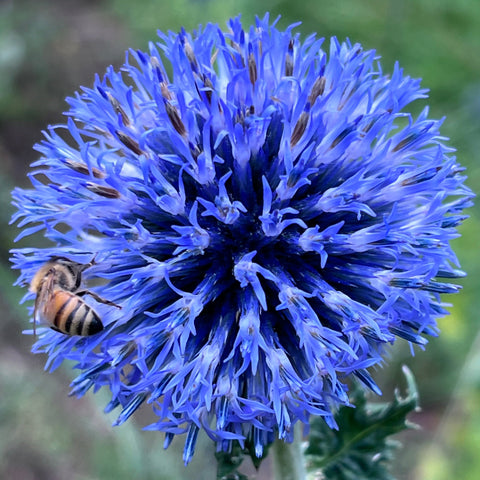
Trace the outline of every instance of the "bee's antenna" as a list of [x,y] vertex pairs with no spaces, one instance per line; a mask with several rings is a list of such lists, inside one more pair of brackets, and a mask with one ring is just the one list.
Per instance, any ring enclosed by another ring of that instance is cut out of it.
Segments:
[[80,271],[86,270],[87,269],[96,264],[96,262],[95,260],[98,254],[99,253],[95,253],[92,258],[88,263],[82,265],[80,269]]

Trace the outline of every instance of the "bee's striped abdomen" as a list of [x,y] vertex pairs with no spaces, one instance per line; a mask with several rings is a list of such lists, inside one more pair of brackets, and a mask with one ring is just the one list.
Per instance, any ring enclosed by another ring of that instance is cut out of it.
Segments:
[[88,308],[88,312],[87,312],[81,333],[77,333],[80,335],[87,336],[96,334],[103,330],[103,325],[97,313],[90,307],[85,304],[83,305]]
[[52,311],[51,320],[52,326],[59,331],[71,335],[76,335],[87,336],[95,334],[103,330],[103,325],[97,313],[89,305],[85,303],[83,299],[73,293],[62,290],[56,290],[53,295],[53,301],[54,311]]

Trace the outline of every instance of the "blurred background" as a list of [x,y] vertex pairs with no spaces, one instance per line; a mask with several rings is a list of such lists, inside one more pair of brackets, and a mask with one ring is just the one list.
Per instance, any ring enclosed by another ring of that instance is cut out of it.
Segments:
[[[14,186],[28,186],[26,171],[38,155],[31,147],[42,139],[41,130],[52,124],[63,122],[64,100],[82,85],[91,86],[95,73],[103,74],[108,65],[121,66],[126,48],[146,49],[149,40],[155,40],[157,29],[178,31],[183,26],[190,31],[200,23],[215,22],[226,28],[227,19],[241,12],[245,25],[270,10],[272,19],[281,14],[280,28],[300,20],[302,36],[312,33],[360,42],[366,49],[375,48],[382,57],[383,72],[391,72],[396,59],[410,76],[423,78],[422,86],[430,88],[430,98],[411,106],[416,114],[428,103],[432,119],[446,116],[442,131],[457,149],[458,158],[468,171],[468,186],[478,192],[480,181],[480,3],[476,0],[307,0],[298,3],[288,0],[180,0],[171,2],[149,0],[0,0],[0,219],[4,228],[0,228],[0,307],[4,313],[0,325],[0,478],[13,480],[204,479],[216,478],[212,446],[203,438],[192,463],[185,469],[181,459],[184,438],[177,439],[166,453],[163,449],[163,434],[142,431],[140,427],[147,423],[141,414],[121,427],[111,428],[115,416],[101,413],[108,400],[102,392],[82,399],[68,398],[68,385],[75,374],[66,364],[52,375],[43,371],[45,358],[30,353],[33,338],[20,333],[29,326],[26,306],[18,304],[25,291],[12,285],[17,276],[10,269],[8,252],[18,231],[7,226],[12,212],[10,193]],[[388,401],[395,387],[405,388],[400,365],[407,364],[416,375],[422,410],[410,418],[422,428],[399,436],[403,444],[392,472],[400,480],[480,479],[480,347],[478,313],[480,309],[480,204],[468,211],[471,217],[461,228],[462,237],[452,243],[469,278],[462,280],[463,292],[444,301],[454,303],[449,316],[438,321],[443,334],[430,342],[426,352],[416,350],[413,357],[407,344],[396,346],[388,365],[375,375]],[[258,472],[257,480],[269,479],[270,467],[267,461]],[[30,245],[37,240],[30,238],[21,245]]]

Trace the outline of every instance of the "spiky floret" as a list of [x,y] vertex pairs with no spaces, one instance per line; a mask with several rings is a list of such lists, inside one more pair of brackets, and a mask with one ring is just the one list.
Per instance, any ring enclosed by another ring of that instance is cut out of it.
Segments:
[[124,423],[143,402],[151,404],[159,420],[148,428],[166,432],[166,446],[177,433],[187,432],[184,461],[190,461],[199,429],[203,429],[226,450],[234,440],[253,442],[257,456],[276,436],[291,441],[293,424],[319,414],[334,428],[332,410],[349,402],[345,379],[353,374],[373,390],[379,391],[367,370],[382,362],[385,347],[399,337],[420,345],[437,332],[435,319],[446,313],[439,294],[457,292],[458,286],[440,281],[462,275],[449,244],[472,197],[454,155],[439,133],[440,121],[429,119],[427,108],[415,119],[403,110],[410,102],[426,96],[426,91],[396,65],[392,75],[383,74],[375,52],[332,38],[327,53],[314,35],[303,40],[291,30],[279,31],[266,16],[245,32],[239,19],[230,21],[228,33],[210,24],[194,33],[165,34],[145,52],[130,50],[120,73],[109,67],[107,74],[69,100],[68,123],[50,128],[37,148],[42,155],[30,177],[34,188],[14,190],[14,201],[18,209],[13,218],[22,229],[20,238],[40,231],[53,243],[51,248],[15,249],[13,262],[21,272],[19,282],[28,281],[51,254],[81,262],[96,254],[96,264],[84,274],[106,280],[96,291],[122,307],[122,311],[99,305],[106,330],[92,338],[71,337],[45,330],[33,350],[49,354],[48,367],[55,368],[65,359],[76,360],[81,373],[72,385],[75,395],[107,385],[113,396],[107,409],[122,408],[116,424]]

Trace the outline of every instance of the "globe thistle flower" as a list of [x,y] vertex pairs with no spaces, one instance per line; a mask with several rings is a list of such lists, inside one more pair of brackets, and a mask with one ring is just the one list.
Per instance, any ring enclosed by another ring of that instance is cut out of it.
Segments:
[[291,442],[294,424],[319,415],[334,429],[333,413],[338,406],[349,404],[346,381],[353,376],[375,392],[380,393],[368,370],[382,363],[387,347],[399,337],[423,347],[427,336],[437,335],[436,318],[447,313],[439,295],[460,289],[449,280],[463,275],[449,244],[472,199],[460,167],[439,132],[441,121],[429,119],[427,108],[416,119],[404,110],[410,102],[427,96],[419,81],[404,75],[398,64],[391,75],[383,74],[375,52],[332,38],[327,46],[314,35],[302,40],[292,27],[280,32],[267,16],[246,31],[238,18],[230,21],[227,33],[211,23],[194,33],[164,34],[144,52],[131,49],[120,72],[108,68],[106,75],[68,100],[67,123],[50,127],[36,149],[42,154],[30,176],[33,188],[13,191],[20,238],[40,232],[50,241],[50,247],[14,249],[13,262],[20,271],[19,284],[29,282],[41,265],[55,255],[86,264],[95,254],[95,263],[84,271],[85,282],[98,294],[123,308],[93,303],[105,326],[96,336],[70,336],[41,327],[33,351],[48,354],[47,368],[54,369],[64,360],[74,360],[80,373],[73,383],[74,395],[107,386],[112,396],[107,412],[119,407],[118,425],[126,421],[143,403],[150,404],[159,419],[147,428],[166,432],[166,447],[176,434],[186,433],[185,462],[191,459],[199,429],[205,430],[221,450],[228,450],[234,441],[251,443],[257,456],[277,437]]

